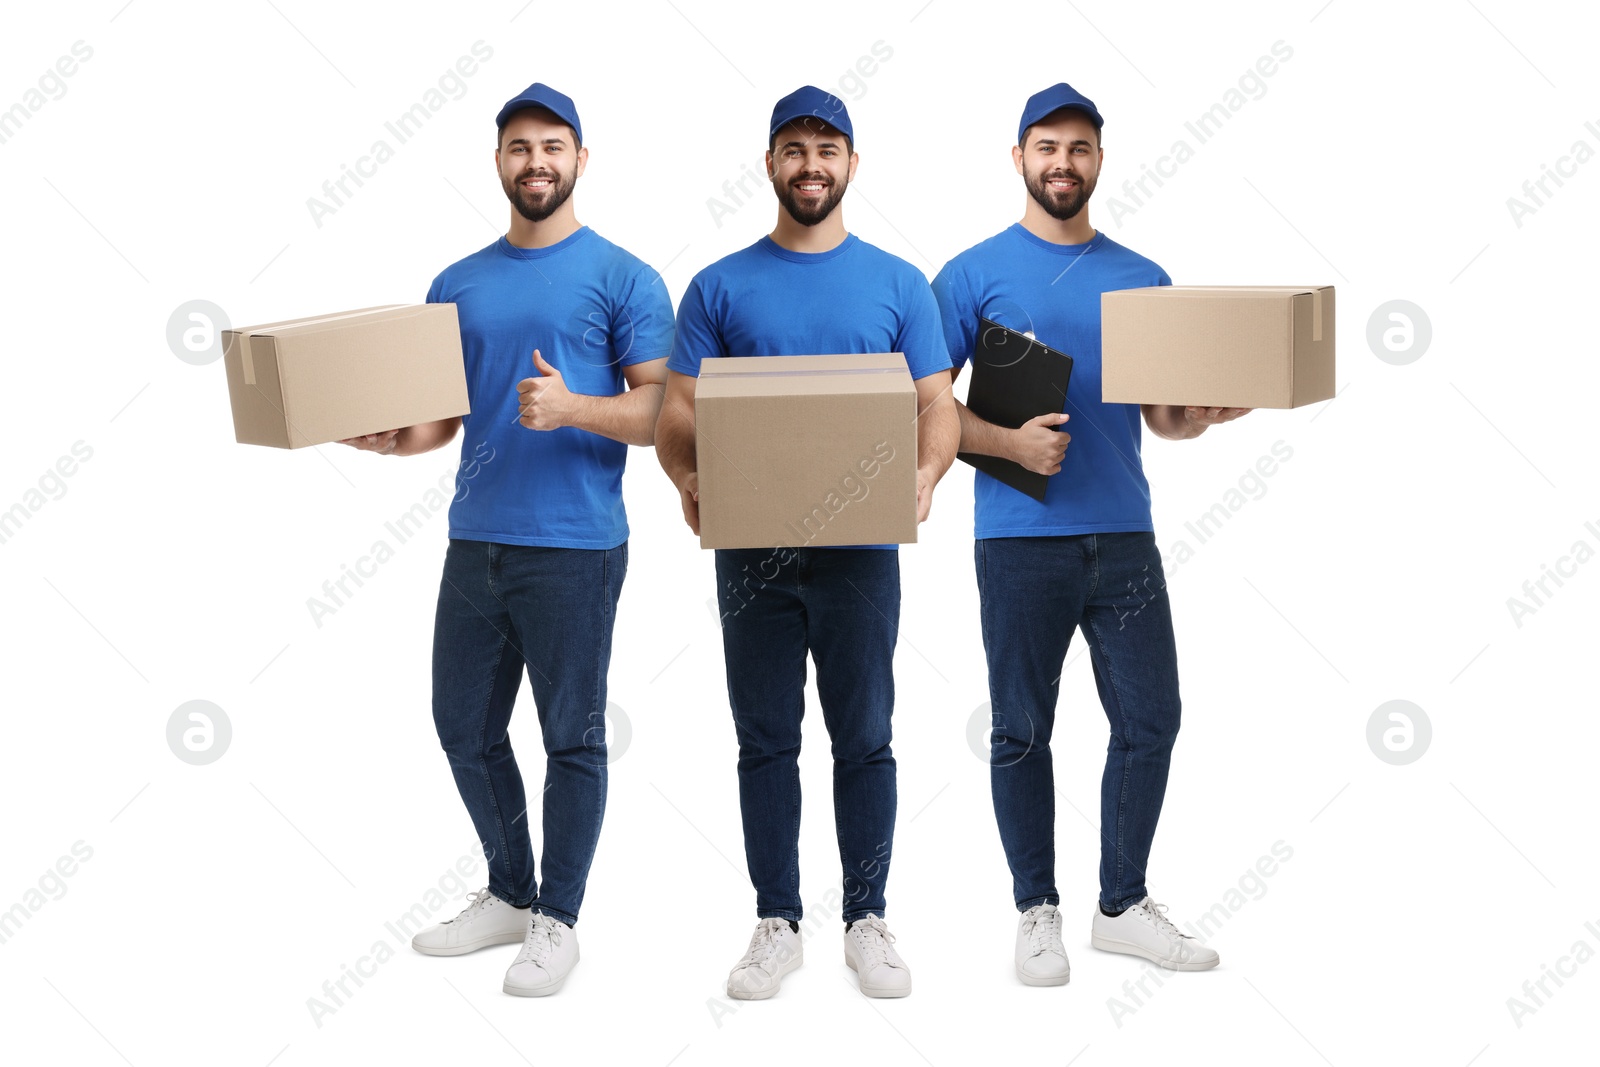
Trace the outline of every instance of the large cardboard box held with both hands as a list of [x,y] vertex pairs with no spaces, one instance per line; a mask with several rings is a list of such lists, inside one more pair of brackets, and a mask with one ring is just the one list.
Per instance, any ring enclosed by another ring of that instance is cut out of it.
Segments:
[[1253,408],[1293,408],[1332,398],[1335,390],[1335,332],[1333,286],[1160,286],[1107,292],[1102,295],[1102,398],[1103,402]]
[[917,392],[902,354],[891,354],[730,357],[703,360],[696,388],[695,411],[701,548],[790,548],[916,542]]
[[454,303],[388,305],[228,330],[223,335],[225,365],[237,442],[284,448],[300,448],[467,414],[469,409],[457,313]]

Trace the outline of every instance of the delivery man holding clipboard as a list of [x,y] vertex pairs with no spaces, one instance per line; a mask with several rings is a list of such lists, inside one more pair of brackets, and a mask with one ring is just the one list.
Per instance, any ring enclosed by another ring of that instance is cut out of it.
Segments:
[[1065,656],[1074,628],[1082,630],[1111,733],[1102,785],[1100,895],[1090,942],[1099,949],[1135,954],[1175,970],[1215,967],[1219,954],[1179,931],[1149,894],[1144,880],[1181,713],[1171,616],[1140,455],[1140,417],[1157,436],[1182,441],[1248,410],[1101,403],[1100,297],[1104,291],[1172,284],[1162,268],[1092,228],[1086,208],[1102,164],[1101,116],[1091,101],[1061,82],[1027,100],[1012,157],[1029,193],[1022,220],[953,258],[933,281],[956,377],[974,352],[980,316],[1034,338],[1073,357],[1072,379],[1060,407],[1011,430],[986,422],[958,403],[962,451],[1006,458],[1051,478],[1041,502],[981,472],[975,475],[975,561],[993,716],[990,765],[993,803],[1020,917],[1014,957],[1017,976],[1027,985],[1059,985],[1069,980],[1054,873],[1054,780],[1049,746]]

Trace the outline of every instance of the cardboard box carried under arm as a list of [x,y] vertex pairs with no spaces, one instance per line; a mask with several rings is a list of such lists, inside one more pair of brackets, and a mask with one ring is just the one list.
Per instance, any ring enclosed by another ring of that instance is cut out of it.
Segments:
[[223,334],[224,358],[237,442],[295,449],[470,413],[456,307],[450,303],[389,305],[228,330]]
[[1335,324],[1334,286],[1159,286],[1102,293],[1102,398],[1103,402],[1260,408],[1293,408],[1328,399],[1335,394]]
[[916,542],[917,396],[902,353],[864,355],[729,357],[703,360],[696,388],[695,410],[701,548],[788,548]]

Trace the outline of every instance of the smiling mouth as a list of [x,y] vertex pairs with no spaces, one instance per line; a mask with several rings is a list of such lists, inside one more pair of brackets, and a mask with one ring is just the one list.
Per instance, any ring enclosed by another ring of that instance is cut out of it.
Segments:
[[813,196],[820,195],[826,190],[826,184],[822,182],[812,181],[803,181],[794,183],[795,190],[803,194]]
[[1058,191],[1066,191],[1077,186],[1077,182],[1069,179],[1049,179],[1047,183],[1051,189]]
[[553,185],[553,180],[548,178],[531,178],[529,179],[524,179],[520,184],[525,188],[535,192],[545,191]]

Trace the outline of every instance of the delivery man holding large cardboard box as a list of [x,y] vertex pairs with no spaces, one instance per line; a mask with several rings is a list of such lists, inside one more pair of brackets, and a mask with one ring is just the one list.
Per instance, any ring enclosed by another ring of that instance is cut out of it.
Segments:
[[[782,976],[801,963],[798,851],[800,808],[798,763],[808,648],[816,663],[819,694],[832,745],[836,828],[844,874],[844,953],[867,996],[892,997],[909,994],[911,978],[884,921],[884,897],[895,821],[896,773],[891,749],[892,667],[901,598],[896,546],[717,549],[715,555],[729,696],[739,744],[738,781],[746,855],[759,921],[747,951],[728,976],[728,996],[760,1000],[777,993]],[[765,166],[781,208],[772,234],[700,271],[683,295],[656,440],[658,457],[679,491],[686,522],[699,532],[694,405],[696,379],[703,360],[719,357],[901,352],[916,386],[918,455],[890,461],[917,463],[917,520],[927,516],[934,487],[953,461],[960,429],[949,390],[949,361],[929,284],[918,269],[846,232],[839,205],[860,161],[853,149],[853,127],[843,101],[808,85],[778,101],[772,115]],[[750,574],[759,576],[749,601],[739,598]]]
[[[615,611],[626,569],[628,532],[620,483],[628,445],[651,445],[674,331],[670,300],[658,272],[577,221],[571,194],[589,156],[572,100],[537,82],[504,106],[497,117],[499,178],[513,209],[508,234],[439,273],[426,300],[457,304],[472,414],[348,441],[383,454],[411,455],[443,447],[466,427],[434,630],[433,711],[437,731],[489,864],[489,883],[457,917],[417,933],[412,947],[431,955],[458,955],[491,945],[523,942],[503,981],[505,993],[535,997],[557,992],[579,957],[575,927],[602,821],[607,787],[606,686]],[[529,804],[506,730],[525,668],[534,695],[547,763],[542,797],[543,879],[537,881],[527,817]]]
[[933,281],[956,377],[973,353],[979,316],[1032,336],[1075,359],[1063,407],[1012,430],[986,422],[960,404],[961,450],[1008,458],[1050,478],[1042,503],[979,471],[975,476],[975,560],[992,707],[991,782],[995,812],[1020,914],[1014,959],[1018,978],[1029,985],[1056,985],[1069,981],[1054,874],[1054,786],[1050,742],[1065,655],[1075,627],[1082,630],[1111,733],[1102,784],[1100,895],[1090,934],[1093,947],[1137,955],[1177,970],[1215,967],[1219,954],[1179,931],[1149,894],[1144,879],[1180,717],[1175,641],[1160,554],[1155,543],[1148,486],[1140,460],[1140,415],[1158,437],[1185,440],[1248,410],[1101,403],[1101,292],[1172,283],[1163,269],[1092,228],[1086,206],[1101,168],[1101,116],[1092,102],[1061,82],[1028,99],[1011,156],[1029,194],[1022,220],[952,259]]

